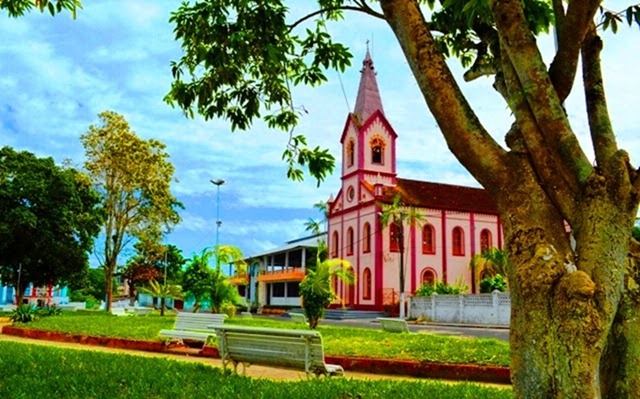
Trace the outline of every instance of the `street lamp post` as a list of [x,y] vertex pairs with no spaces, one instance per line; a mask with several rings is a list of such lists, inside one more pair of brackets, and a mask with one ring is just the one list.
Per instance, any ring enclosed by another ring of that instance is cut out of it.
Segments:
[[226,180],[220,179],[215,180],[211,180],[209,181],[217,187],[216,210],[216,240],[215,244],[216,258],[216,267],[219,268],[219,258],[218,254],[219,238],[219,230],[222,223],[220,219],[219,213],[220,195],[220,186],[224,184]]

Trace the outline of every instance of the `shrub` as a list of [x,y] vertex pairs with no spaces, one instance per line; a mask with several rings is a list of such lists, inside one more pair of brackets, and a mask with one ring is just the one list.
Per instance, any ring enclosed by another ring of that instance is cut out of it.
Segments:
[[414,296],[430,296],[434,294],[443,295],[458,295],[467,291],[468,287],[463,283],[461,279],[458,279],[453,285],[449,285],[442,282],[443,281],[438,281],[434,283],[425,283],[414,292]]
[[54,304],[52,305],[47,305],[36,310],[41,316],[56,316],[61,314],[62,313],[62,309],[56,305]]
[[13,311],[10,317],[14,323],[28,323],[34,321],[38,318],[38,309],[34,306],[27,304],[22,304]]
[[496,276],[488,277],[484,278],[480,283],[480,293],[491,293],[496,290],[502,292],[506,291],[507,283],[503,276],[499,274],[494,275]]

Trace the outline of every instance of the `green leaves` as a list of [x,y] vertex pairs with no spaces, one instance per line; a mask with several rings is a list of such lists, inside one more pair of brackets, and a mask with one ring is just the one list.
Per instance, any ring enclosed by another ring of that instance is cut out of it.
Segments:
[[[183,4],[171,15],[170,22],[175,25],[175,38],[181,42],[184,54],[180,60],[172,63],[173,84],[164,101],[182,109],[187,116],[193,117],[196,112],[206,119],[223,118],[230,122],[232,130],[248,130],[256,118],[264,118],[270,128],[282,130],[291,133],[298,122],[303,109],[295,106],[291,93],[291,86],[300,85],[316,86],[326,81],[325,71],[330,68],[343,72],[350,63],[351,55],[346,47],[339,43],[334,43],[324,27],[324,18],[337,19],[342,15],[338,9],[344,1],[329,0],[319,1],[319,6],[332,11],[318,14],[314,20],[304,21],[316,27],[306,29],[299,35],[292,31],[295,24],[287,22],[288,10],[281,0],[258,1],[254,0],[203,0]],[[282,157],[289,165],[288,178],[301,181],[304,177],[301,167],[307,167],[310,174],[320,182],[334,169],[333,157],[325,150],[307,148],[306,142],[291,141]]]
[[77,10],[82,8],[82,4],[80,0],[0,0],[0,9],[6,9],[10,17],[19,17],[35,8],[42,12],[48,11],[52,16],[65,10],[71,12],[73,18],[75,19]]
[[618,12],[610,11],[600,6],[601,20],[600,25],[605,32],[608,28],[615,34],[618,30],[618,23],[624,23],[625,19],[629,26],[632,26],[634,22],[640,27],[640,5],[633,5],[622,11]]
[[84,271],[88,263],[88,252],[92,247],[94,237],[98,234],[102,216],[98,209],[99,195],[89,184],[86,176],[74,169],[56,166],[52,158],[38,158],[27,151],[17,152],[8,146],[0,149],[0,279],[16,284],[20,270],[20,284],[23,288],[32,281],[36,285],[62,282]]

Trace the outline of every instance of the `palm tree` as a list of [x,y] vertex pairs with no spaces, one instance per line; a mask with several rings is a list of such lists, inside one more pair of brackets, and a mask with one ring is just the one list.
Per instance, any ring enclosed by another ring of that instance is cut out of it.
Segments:
[[165,302],[167,298],[178,299],[182,298],[182,291],[181,287],[177,285],[173,285],[161,284],[154,279],[149,282],[149,287],[143,287],[139,288],[140,292],[148,294],[155,298],[160,298],[160,308],[161,316],[164,316],[165,308]]
[[317,260],[317,262],[315,270],[307,270],[307,274],[300,284],[300,294],[303,300],[303,309],[308,320],[310,329],[315,329],[324,315],[325,310],[337,296],[332,287],[331,282],[332,277],[338,278],[349,284],[353,284],[354,277],[350,263],[346,260],[334,258],[322,261]]
[[471,259],[469,266],[472,272],[473,277],[475,282],[476,275],[483,271],[493,276],[498,274],[505,278],[508,284],[508,276],[509,260],[506,251],[493,247],[483,251],[479,254],[474,255]]
[[210,289],[210,282],[212,279],[212,271],[209,266],[213,252],[206,248],[199,254],[193,254],[191,258],[187,262],[187,266],[182,277],[182,286],[184,291],[189,295],[193,297],[195,302],[194,307],[194,312],[197,312],[200,307],[201,302],[208,300]]
[[405,318],[405,279],[404,256],[405,249],[404,246],[404,226],[405,222],[411,226],[415,224],[420,224],[424,221],[424,217],[419,213],[416,208],[410,206],[408,207],[404,205],[400,202],[400,196],[396,194],[392,204],[382,204],[382,211],[379,216],[381,225],[384,227],[394,224],[397,228],[397,233],[391,238],[397,243],[400,255],[399,258],[399,280],[400,302],[400,318]]

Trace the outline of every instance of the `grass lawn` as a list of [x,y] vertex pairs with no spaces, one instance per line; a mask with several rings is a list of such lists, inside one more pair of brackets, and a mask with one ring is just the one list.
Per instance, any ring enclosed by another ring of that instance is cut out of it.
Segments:
[[[325,354],[332,355],[425,361],[432,361],[448,363],[470,363],[475,364],[509,366],[509,350],[508,343],[498,340],[455,337],[419,333],[409,334],[401,334],[385,332],[380,329],[374,329],[321,325],[317,328],[323,338]],[[158,334],[161,329],[171,329],[175,318],[171,316],[160,317],[156,315],[129,317],[118,317],[109,315],[103,312],[81,313],[64,312],[61,316],[47,317],[25,325],[25,327],[76,334],[150,340],[158,340]],[[283,320],[260,318],[247,319],[239,318],[228,319],[225,323],[276,328],[286,328],[309,329],[306,325],[293,323]]]
[[200,364],[180,362],[176,360],[46,347],[7,342],[0,342],[0,367],[2,374],[0,381],[0,398],[26,399],[35,398],[97,399],[134,398],[170,398],[174,399],[223,398],[286,398],[290,399],[341,398],[413,398],[424,397],[440,399],[505,399],[513,397],[511,389],[502,389],[466,383],[448,384],[430,381],[376,380],[356,380],[348,378],[314,379],[295,381],[273,381],[265,379],[256,379],[230,374],[225,376],[221,369]]

